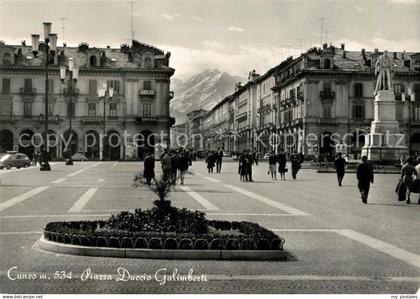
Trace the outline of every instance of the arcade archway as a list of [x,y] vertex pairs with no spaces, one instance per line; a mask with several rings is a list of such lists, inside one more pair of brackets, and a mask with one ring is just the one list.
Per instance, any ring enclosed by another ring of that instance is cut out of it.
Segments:
[[0,131],[0,153],[4,153],[4,152],[13,150],[13,134],[10,130],[4,129]]

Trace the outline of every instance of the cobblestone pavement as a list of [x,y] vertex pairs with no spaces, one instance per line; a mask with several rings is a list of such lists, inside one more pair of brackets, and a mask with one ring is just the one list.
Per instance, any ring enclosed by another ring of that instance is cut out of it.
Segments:
[[[202,161],[193,164],[183,189],[177,186],[171,197],[174,206],[206,211],[208,218],[253,221],[273,230],[286,240],[285,247],[291,257],[287,262],[156,260],[124,259],[60,255],[39,250],[37,243],[46,222],[57,220],[100,219],[120,210],[151,207],[154,196],[149,191],[131,187],[132,178],[143,166],[138,162],[94,162],[76,163],[70,167],[60,163],[54,164],[52,172],[40,172],[37,167],[14,171],[0,170],[0,293],[291,293],[416,293],[420,285],[420,239],[419,235],[420,209],[416,197],[411,205],[397,202],[394,191],[398,174],[378,174],[372,187],[368,205],[361,204],[354,174],[346,174],[342,188],[337,186],[335,173],[318,174],[311,170],[301,170],[295,182],[289,175],[286,181],[273,181],[267,174],[267,163],[261,163],[253,168],[254,183],[239,182],[236,162],[223,163],[222,174],[208,174]],[[170,281],[173,272],[186,275],[191,269],[196,276],[205,275],[207,282]],[[123,268],[134,277],[150,279],[145,281],[116,281]],[[83,279],[89,270],[100,277],[108,280]],[[200,195],[200,200],[185,191],[192,191]],[[164,283],[164,273],[168,279]],[[91,194],[86,198],[87,191]]]

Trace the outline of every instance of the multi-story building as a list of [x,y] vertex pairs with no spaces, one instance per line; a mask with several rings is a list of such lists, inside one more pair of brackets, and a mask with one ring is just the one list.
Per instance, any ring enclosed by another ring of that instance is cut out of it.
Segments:
[[[73,139],[71,141],[72,152],[81,151],[85,152],[89,158],[97,159],[103,151],[105,159],[122,159],[130,157],[142,158],[144,151],[168,146],[169,142],[169,129],[174,121],[169,115],[169,102],[172,96],[170,89],[170,78],[175,72],[169,65],[170,54],[152,46],[133,41],[131,46],[123,44],[119,49],[90,47],[87,43],[82,43],[77,47],[59,47],[48,65],[48,99],[49,133],[59,136],[69,135],[69,116],[72,116]],[[45,95],[45,60],[44,51],[45,47],[41,42],[39,54],[35,58],[30,47],[25,45],[7,45],[1,42],[0,50],[0,150],[18,150],[31,156],[37,148],[30,143],[31,138],[35,135],[44,133]],[[67,64],[70,57],[80,69],[75,91],[71,93],[67,86],[60,79],[59,65]],[[98,90],[105,82],[108,87],[113,87],[114,93],[113,97],[104,102],[99,101]],[[51,159],[63,157],[63,141],[59,140],[50,149]],[[136,140],[135,135],[140,133],[146,138],[150,137],[150,143]],[[107,142],[100,142],[100,134],[112,136]]]
[[[255,149],[262,154],[282,147],[289,153],[301,152],[307,155],[332,155],[338,150],[357,155],[364,145],[364,136],[368,131],[373,118],[374,89],[376,82],[374,67],[376,60],[382,53],[375,49],[372,53],[363,49],[359,51],[347,51],[343,43],[340,48],[325,45],[321,48],[313,48],[294,59],[290,57],[260,76],[254,72],[249,73],[248,82],[244,85],[237,84],[234,93],[217,104],[205,117],[205,141],[209,149],[218,146],[228,151],[241,151],[245,149]],[[400,129],[407,137],[407,144],[410,150],[420,151],[420,53],[409,53],[405,52],[391,52],[395,69],[394,87],[397,103],[397,118],[400,123]]]
[[[376,60],[382,53],[376,49],[372,52],[368,52],[363,49],[359,52],[355,51],[347,51],[343,43],[340,48],[324,45],[322,49],[314,48],[295,59],[290,58],[276,68],[276,85],[273,89],[278,107],[277,120],[277,132],[282,137],[279,145],[289,152],[300,152],[311,155],[323,154],[328,155],[335,153],[337,144],[341,144],[340,148],[351,154],[359,154],[364,144],[364,136],[367,132],[374,117],[374,90],[376,82],[374,71]],[[394,79],[394,87],[397,103],[397,118],[400,123],[400,129],[407,137],[408,145],[411,150],[420,150],[420,69],[420,53],[393,52],[392,55],[395,72]]]
[[185,126],[185,132],[188,138],[188,148],[199,150],[203,150],[204,146],[203,130],[204,122],[206,116],[208,111],[201,109],[192,111],[187,114],[187,118]]
[[187,144],[188,140],[186,132],[186,123],[182,123],[182,124],[175,125],[171,127],[171,138],[170,136],[171,144],[171,148],[187,147],[188,143]]

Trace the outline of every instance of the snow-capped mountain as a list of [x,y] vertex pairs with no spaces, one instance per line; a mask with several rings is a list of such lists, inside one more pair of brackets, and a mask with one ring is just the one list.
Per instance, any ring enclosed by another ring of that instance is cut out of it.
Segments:
[[177,124],[185,122],[186,114],[197,109],[202,109],[209,110],[224,98],[234,92],[235,84],[239,82],[245,83],[244,79],[236,76],[232,76],[226,72],[222,72],[217,69],[207,69],[202,72],[193,76],[189,79],[185,81],[180,80],[175,78],[171,80],[171,88],[174,92],[174,98],[171,102],[171,116],[175,117]]

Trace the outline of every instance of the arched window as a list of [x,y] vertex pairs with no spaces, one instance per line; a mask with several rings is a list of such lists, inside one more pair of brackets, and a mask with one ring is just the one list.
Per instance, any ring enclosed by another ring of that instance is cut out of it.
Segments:
[[152,66],[152,62],[150,57],[146,57],[144,61],[144,67],[147,68],[151,68]]
[[6,65],[11,64],[11,57],[10,53],[5,53],[3,56],[3,64]]
[[331,67],[331,63],[330,59],[325,59],[324,62],[324,68],[326,69],[330,69]]
[[97,66],[97,59],[95,55],[92,55],[90,58],[90,66]]

